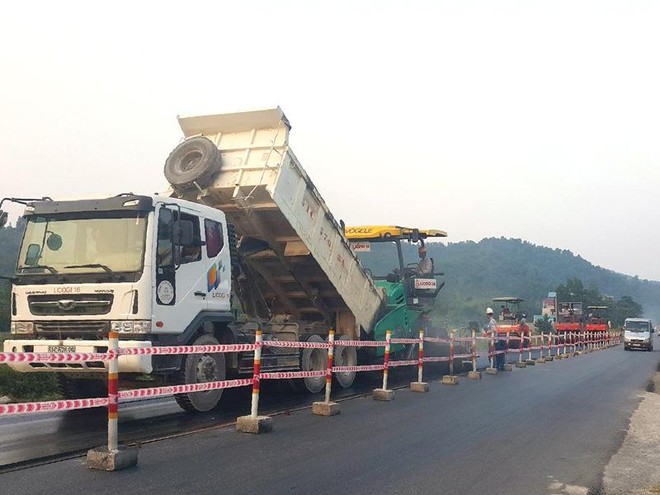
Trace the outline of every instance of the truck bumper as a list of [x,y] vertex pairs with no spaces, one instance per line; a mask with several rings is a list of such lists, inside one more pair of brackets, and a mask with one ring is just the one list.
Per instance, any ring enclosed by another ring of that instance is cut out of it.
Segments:
[[[83,353],[106,353],[110,343],[106,340],[7,340],[4,343],[4,352],[14,352],[21,353],[25,352],[44,353],[49,353],[49,346],[66,347],[68,352]],[[15,362],[7,363],[13,370],[24,373],[33,372],[96,373],[107,371],[109,362],[96,361],[91,362],[47,363],[35,362],[31,363],[21,362]],[[135,356],[120,356],[118,360],[120,373],[152,373],[151,355]],[[145,348],[153,346],[151,341],[119,340],[119,348]]]

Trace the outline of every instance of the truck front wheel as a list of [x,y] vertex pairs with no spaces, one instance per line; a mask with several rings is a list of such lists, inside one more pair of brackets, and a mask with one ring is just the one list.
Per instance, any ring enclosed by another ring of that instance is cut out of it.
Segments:
[[[184,359],[182,367],[177,376],[177,384],[192,384],[212,382],[226,380],[226,367],[224,354],[219,353],[207,354],[187,354]],[[205,391],[179,394],[175,394],[175,400],[182,409],[191,412],[206,412],[216,407],[223,393],[223,388]],[[195,340],[192,345],[219,345],[217,339],[211,335],[202,335]]]
[[57,373],[57,382],[60,394],[66,399],[102,398],[108,396],[107,384],[104,380],[71,378],[62,373]]

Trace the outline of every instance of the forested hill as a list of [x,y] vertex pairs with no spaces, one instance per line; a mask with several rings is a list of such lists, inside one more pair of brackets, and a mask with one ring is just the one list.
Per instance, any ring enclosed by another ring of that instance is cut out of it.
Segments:
[[[453,325],[461,325],[470,320],[483,320],[485,306],[492,306],[491,298],[499,296],[516,296],[527,300],[522,309],[531,315],[540,313],[541,301],[548,293],[572,278],[580,279],[586,288],[593,287],[617,300],[625,296],[629,296],[644,307],[645,315],[660,322],[660,282],[643,280],[598,267],[566,250],[545,248],[518,239],[490,238],[479,242],[439,243],[427,242],[430,257],[434,259],[436,272],[444,272],[442,279],[446,284],[438,296],[435,315]],[[11,275],[14,271],[22,228],[7,227],[0,230],[0,275]],[[378,246],[372,245],[373,251],[366,254],[365,264],[377,274],[385,274],[391,271],[398,265],[392,244]],[[8,284],[0,280],[0,330],[8,328]],[[404,244],[406,263],[418,261],[415,245]]]
[[[646,315],[657,320],[660,316],[660,282],[644,280],[596,266],[567,250],[542,247],[517,239],[490,238],[477,242],[452,243],[446,246],[439,243],[428,243],[429,254],[435,261],[436,271],[444,271],[446,284],[440,295],[440,304],[458,317],[457,311],[468,317],[473,302],[480,317],[483,312],[483,307],[492,297],[503,296],[521,297],[527,301],[526,310],[531,314],[540,314],[541,299],[571,278],[581,279],[585,287],[594,287],[604,294],[619,299],[627,295],[642,305]],[[415,254],[413,246],[407,246],[411,260]]]

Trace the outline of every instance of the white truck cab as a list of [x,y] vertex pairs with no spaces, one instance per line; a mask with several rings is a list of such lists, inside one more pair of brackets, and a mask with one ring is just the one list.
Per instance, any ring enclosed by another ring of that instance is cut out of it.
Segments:
[[624,325],[624,348],[626,351],[632,349],[644,349],[649,351],[653,351],[653,338],[654,328],[651,320],[642,318],[626,318]]
[[[167,197],[126,194],[101,200],[47,201],[31,203],[25,214],[27,222],[12,293],[12,338],[4,342],[5,352],[104,352],[108,349],[107,333],[114,330],[120,334],[120,347],[144,347],[185,343],[185,335],[198,329],[208,319],[230,321],[230,258],[224,212],[206,206]],[[40,371],[69,372],[70,376],[94,374],[105,371],[106,364],[99,362],[82,363],[11,363],[12,368],[22,372]],[[148,356],[122,356],[119,361],[120,372],[149,373],[171,365],[165,360]]]

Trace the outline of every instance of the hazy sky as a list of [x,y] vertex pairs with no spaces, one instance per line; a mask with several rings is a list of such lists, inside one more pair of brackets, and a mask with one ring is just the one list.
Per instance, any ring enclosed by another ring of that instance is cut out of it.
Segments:
[[9,2],[0,17],[0,196],[50,196],[57,199],[114,195],[121,192],[150,193],[166,190],[162,169],[166,157],[182,136],[175,115],[190,115],[281,106],[292,124],[291,146],[337,218],[349,224],[394,224],[447,229],[450,242],[496,236],[521,238],[539,245],[569,249],[595,264],[628,274],[660,281],[660,63],[660,1],[571,0],[341,1],[290,1],[134,2]]

